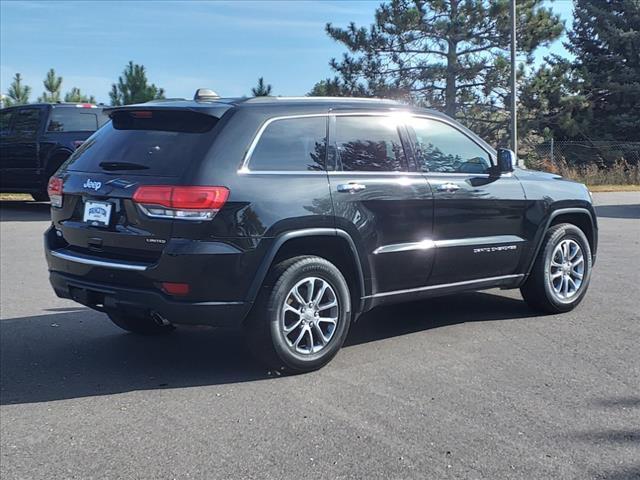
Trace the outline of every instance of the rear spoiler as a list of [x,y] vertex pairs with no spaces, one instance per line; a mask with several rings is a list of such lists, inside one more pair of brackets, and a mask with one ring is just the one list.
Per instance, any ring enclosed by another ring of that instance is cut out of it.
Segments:
[[145,103],[122,106],[105,107],[103,112],[111,117],[114,113],[132,111],[189,111],[219,118],[227,111],[233,107],[233,105],[222,103],[207,104],[202,106],[190,104],[182,105],[176,105],[177,102],[167,102],[166,106],[160,103]]

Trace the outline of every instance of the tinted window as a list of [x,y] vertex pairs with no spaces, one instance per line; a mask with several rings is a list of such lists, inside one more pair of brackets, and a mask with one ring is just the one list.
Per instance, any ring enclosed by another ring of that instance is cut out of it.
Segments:
[[491,165],[489,154],[477,144],[462,132],[447,124],[436,120],[419,118],[414,118],[411,122],[415,134],[416,150],[416,155],[419,167],[424,171],[454,173],[486,173]]
[[30,109],[22,109],[14,112],[14,118],[12,131],[12,135],[27,138],[32,138],[36,136],[40,121],[41,110],[32,108]]
[[382,116],[378,117],[372,116],[337,116],[336,121],[336,142],[338,150],[338,158],[343,171],[405,171],[405,156],[395,120],[391,118]]
[[4,111],[0,112],[0,135],[5,136],[9,134],[10,124],[11,123],[12,111]]
[[54,108],[50,116],[49,124],[47,130],[51,132],[64,132],[87,131],[95,131],[98,127],[98,116],[96,112],[89,109],[73,108]]
[[69,170],[88,172],[98,172],[103,170],[114,171],[122,170],[135,175],[177,176],[194,161],[201,161],[207,154],[213,139],[213,128],[217,121],[215,117],[198,113],[181,111],[147,112],[118,112],[113,115],[112,121],[96,132],[77,149],[64,166]]
[[315,170],[323,170],[326,148],[326,131],[327,117],[292,118],[273,121],[264,130],[251,156],[249,166],[251,170],[290,171]]

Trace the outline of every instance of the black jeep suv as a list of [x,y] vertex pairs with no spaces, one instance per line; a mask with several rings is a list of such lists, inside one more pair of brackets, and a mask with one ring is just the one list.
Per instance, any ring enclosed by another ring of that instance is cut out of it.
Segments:
[[57,294],[108,314],[116,325],[136,333],[169,332],[175,323],[244,328],[253,350],[273,367],[290,372],[308,371],[325,365],[342,346],[352,321],[375,306],[470,290],[520,288],[527,303],[547,312],[565,312],[576,306],[585,296],[597,247],[596,217],[587,187],[554,175],[515,168],[510,150],[495,150],[460,124],[440,113],[381,100],[324,98],[269,98],[229,99],[196,97],[194,101],[162,101],[108,109],[111,121],[90,137],[50,179],[52,227],[44,235],[51,282]]
[[57,104],[33,104],[11,107],[0,110],[0,192],[30,193],[36,201],[47,201],[47,182],[52,175],[81,143],[107,121],[108,117],[102,113],[102,108],[88,103],[59,103]]

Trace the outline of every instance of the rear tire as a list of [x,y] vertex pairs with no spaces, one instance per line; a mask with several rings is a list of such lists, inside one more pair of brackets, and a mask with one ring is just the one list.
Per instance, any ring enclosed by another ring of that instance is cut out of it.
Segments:
[[553,226],[547,232],[541,249],[536,259],[530,275],[524,285],[520,289],[524,299],[531,308],[549,313],[560,313],[570,311],[580,303],[586,294],[590,280],[592,265],[592,257],[589,243],[584,233],[576,226],[566,223]]
[[271,268],[245,327],[246,338],[250,349],[257,358],[278,373],[299,373],[313,371],[326,365],[337,353],[344,343],[350,326],[351,312],[350,292],[345,278],[337,267],[325,259],[314,256],[299,256],[284,261]]
[[166,325],[159,323],[151,317],[124,315],[120,313],[108,313],[107,315],[114,324],[126,331],[141,335],[157,335],[169,333],[176,328],[172,325]]

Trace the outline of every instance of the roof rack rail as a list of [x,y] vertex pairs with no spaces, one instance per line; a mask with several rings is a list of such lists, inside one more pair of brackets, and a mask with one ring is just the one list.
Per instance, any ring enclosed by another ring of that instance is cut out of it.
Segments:
[[262,103],[270,101],[310,101],[325,102],[329,101],[338,102],[379,102],[393,104],[401,104],[402,102],[397,100],[369,97],[343,97],[321,96],[261,96],[257,97],[250,97],[243,101],[243,103]]

